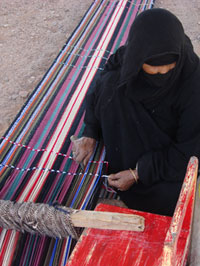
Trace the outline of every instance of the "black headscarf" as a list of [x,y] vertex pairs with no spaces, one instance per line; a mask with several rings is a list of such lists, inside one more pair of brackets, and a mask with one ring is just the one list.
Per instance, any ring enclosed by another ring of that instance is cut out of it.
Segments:
[[[120,84],[126,83],[128,86],[127,93],[135,100],[146,102],[158,101],[162,97],[166,95],[179,81],[180,77],[182,81],[188,77],[194,72],[198,65],[199,60],[193,49],[190,39],[185,35],[183,27],[177,17],[168,11],[163,9],[151,9],[141,13],[141,14],[137,16],[131,27],[128,38],[121,68]],[[145,81],[144,74],[142,70],[142,64],[150,62],[156,62],[155,65],[162,65],[162,62],[171,63],[172,57],[176,58],[176,66],[168,75],[168,79],[163,88],[159,89]],[[160,59],[161,64],[158,63]]]
[[[181,23],[175,16],[166,10],[158,9],[154,9],[140,13],[132,25],[126,46],[120,47],[109,59],[104,71],[93,92],[87,96],[87,104],[84,136],[95,138],[102,137],[106,148],[106,157],[109,163],[109,174],[137,167],[139,178],[138,184],[133,185],[129,190],[120,193],[121,198],[129,208],[167,215],[172,215],[175,207],[185,173],[186,166],[190,156],[195,155],[199,157],[200,151],[200,108],[199,104],[200,94],[200,69],[199,60],[193,50],[190,40],[185,34]],[[165,64],[172,63],[176,60],[176,66],[169,75],[166,85],[160,88],[152,86],[142,76],[142,66],[145,62],[151,64]]]

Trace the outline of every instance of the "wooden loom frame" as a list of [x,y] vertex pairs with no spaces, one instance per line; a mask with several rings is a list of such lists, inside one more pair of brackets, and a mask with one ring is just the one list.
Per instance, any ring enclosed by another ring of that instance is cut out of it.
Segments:
[[[187,170],[177,205],[173,217],[164,216],[142,212],[101,204],[97,208],[97,210],[106,211],[118,211],[124,213],[132,213],[140,215],[145,218],[145,226],[146,228],[144,232],[136,232],[128,234],[124,232],[112,232],[108,230],[99,230],[89,229],[83,236],[76,246],[71,256],[67,266],[78,266],[81,260],[82,265],[89,266],[94,265],[94,261],[99,261],[99,266],[103,266],[106,259],[109,266],[129,266],[133,265],[164,266],[181,266],[186,265],[190,243],[190,239],[191,235],[196,186],[198,164],[198,160],[196,157],[192,157],[189,162]],[[128,257],[123,259],[123,263],[121,260],[121,256],[133,256],[132,260],[128,260]],[[110,253],[103,253],[102,246],[104,250],[109,250]],[[106,239],[110,241],[109,246],[105,243]],[[101,252],[102,252],[106,258],[101,258]],[[131,243],[130,237],[134,238]],[[152,237],[156,241],[152,242]],[[143,245],[139,242],[143,240]],[[154,242],[158,242],[155,246]],[[122,243],[119,242],[119,238]],[[88,256],[90,253],[90,259]],[[136,254],[134,258],[134,253]]]

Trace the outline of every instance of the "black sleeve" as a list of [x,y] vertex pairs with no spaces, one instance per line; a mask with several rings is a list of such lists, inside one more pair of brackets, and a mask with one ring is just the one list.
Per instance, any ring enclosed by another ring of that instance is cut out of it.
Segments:
[[195,92],[197,93],[191,91],[190,96],[184,101],[186,101],[181,111],[178,124],[178,129],[176,135],[176,140],[168,147],[162,150],[157,151],[153,151],[143,155],[138,162],[138,172],[140,180],[143,184],[150,185],[157,182],[162,181],[173,182],[177,182],[183,181],[185,174],[188,162],[191,156],[196,156],[200,159],[200,92]]
[[122,66],[124,53],[125,51],[125,46],[120,46],[122,47],[119,47],[115,53],[110,56],[106,64],[105,65],[103,72],[102,70],[102,75],[108,72],[108,71],[115,70],[116,70]]
[[118,69],[121,65],[122,64],[123,56],[125,50],[125,46],[121,46],[115,53],[110,56],[101,74],[99,80],[98,78],[95,86],[92,90],[92,92],[87,94],[86,99],[86,111],[84,120],[85,126],[84,133],[83,131],[83,136],[94,138],[94,139],[99,140],[101,137],[101,129],[100,122],[95,114],[95,106],[97,102],[97,98],[99,97],[101,84],[101,80],[102,76],[110,71]]
[[93,138],[97,140],[100,140],[101,136],[101,129],[100,122],[96,116],[95,113],[95,107],[98,95],[98,92],[101,84],[100,83],[100,79],[98,79],[96,83],[96,85],[91,93],[88,93],[86,96],[86,111],[84,119],[85,126],[83,134],[83,136]]

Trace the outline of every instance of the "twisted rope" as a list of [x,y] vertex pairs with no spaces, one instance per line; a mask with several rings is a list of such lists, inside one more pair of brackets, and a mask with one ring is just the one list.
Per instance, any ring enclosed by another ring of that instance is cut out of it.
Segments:
[[17,203],[10,201],[0,200],[0,227],[7,229],[12,229],[17,231],[26,232],[24,231],[34,234],[38,233],[42,235],[47,235],[51,237],[65,238],[71,236],[76,239],[78,238],[77,234],[72,224],[70,216],[71,214],[77,211],[67,207],[61,206],[51,206],[47,204],[42,204],[30,202]]

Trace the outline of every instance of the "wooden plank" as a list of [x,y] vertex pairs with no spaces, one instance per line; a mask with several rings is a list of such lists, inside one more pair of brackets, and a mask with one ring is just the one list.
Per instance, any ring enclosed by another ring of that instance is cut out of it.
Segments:
[[75,213],[71,214],[71,218],[72,222],[75,227],[84,227],[91,228],[106,229],[117,230],[138,231],[144,231],[145,224],[145,220],[143,216],[131,214],[114,213],[110,212],[104,212],[92,211],[80,210],[82,211],[78,211]]
[[165,237],[171,221],[171,217],[162,216],[119,207],[109,205],[99,204],[96,209],[97,211],[116,212],[127,214],[133,214],[145,217],[145,227],[143,232],[114,230],[87,229],[82,235],[71,255],[67,266],[95,266],[93,265],[103,266],[107,265],[112,266],[132,266],[151,265],[158,266],[157,259],[161,254]]
[[130,214],[130,213],[145,217],[145,227],[143,232],[125,231],[119,231],[91,229],[87,230],[85,234],[82,235],[73,252],[66,266],[91,266],[95,265],[102,266],[106,265],[113,266],[139,266],[143,265],[156,266],[185,266],[187,258],[188,251],[191,232],[191,227],[193,212],[193,206],[194,202],[196,177],[198,162],[197,158],[192,158],[189,163],[186,175],[178,203],[173,218],[169,217],[122,208],[110,205],[105,205],[101,204],[95,209],[101,211],[120,212]]
[[163,252],[160,265],[164,266],[175,265],[185,265],[186,263],[188,253],[191,234],[192,228],[192,224],[196,186],[198,166],[198,160],[196,157],[192,157],[189,162],[187,170],[181,191],[176,207],[172,220],[165,239],[164,245]]
[[189,260],[188,265],[193,266],[199,266],[200,264],[200,224],[200,178],[198,178],[197,183],[197,191],[195,199],[194,215],[192,233],[191,242],[191,246]]

